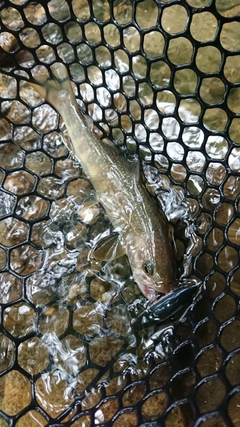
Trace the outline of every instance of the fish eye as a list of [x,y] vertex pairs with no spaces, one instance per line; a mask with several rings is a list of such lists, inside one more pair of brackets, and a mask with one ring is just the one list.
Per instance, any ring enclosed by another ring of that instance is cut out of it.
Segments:
[[149,260],[143,264],[143,268],[145,272],[148,276],[152,276],[154,273],[155,267],[155,263],[153,261]]

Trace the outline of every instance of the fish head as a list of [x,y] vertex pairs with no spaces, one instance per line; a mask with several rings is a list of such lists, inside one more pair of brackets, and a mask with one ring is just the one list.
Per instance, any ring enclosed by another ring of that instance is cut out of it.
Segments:
[[156,242],[152,238],[148,238],[145,236],[134,236],[127,246],[127,254],[131,266],[133,277],[141,291],[147,299],[152,300],[161,294],[166,294],[174,287],[174,277],[172,253],[170,242],[164,242],[164,244],[156,245]]

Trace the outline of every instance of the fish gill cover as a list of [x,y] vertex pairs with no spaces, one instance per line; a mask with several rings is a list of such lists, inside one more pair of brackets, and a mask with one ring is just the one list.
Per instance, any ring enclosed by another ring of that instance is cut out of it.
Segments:
[[[36,2],[21,0],[7,0],[0,5],[0,109],[0,287],[1,319],[0,342],[0,426],[126,426],[236,427],[240,425],[240,330],[239,307],[240,152],[239,143],[240,86],[239,1],[197,0],[89,1],[85,0]],[[156,339],[151,339],[144,330],[134,329],[132,321],[141,318],[146,302],[133,280],[127,257],[103,263],[89,256],[91,244],[97,242],[100,235],[112,233],[112,227],[101,205],[95,200],[92,186],[79,163],[65,147],[71,145],[64,123],[56,111],[35,93],[27,81],[35,73],[40,73],[59,60],[67,67],[80,108],[93,119],[95,130],[101,139],[113,141],[123,152],[137,155],[141,163],[141,178],[159,203],[174,228],[173,239],[178,277],[203,283],[201,295],[173,330],[171,320],[158,336],[158,323],[152,326]]]

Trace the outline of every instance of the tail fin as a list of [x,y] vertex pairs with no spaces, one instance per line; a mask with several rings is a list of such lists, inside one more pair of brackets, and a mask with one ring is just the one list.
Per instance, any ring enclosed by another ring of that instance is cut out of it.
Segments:
[[30,85],[48,102],[58,111],[61,113],[61,106],[64,106],[64,99],[67,95],[70,97],[71,101],[75,103],[75,99],[67,69],[64,64],[57,62],[51,66],[51,76],[44,81],[42,81],[40,76],[35,78],[35,82],[30,82]]

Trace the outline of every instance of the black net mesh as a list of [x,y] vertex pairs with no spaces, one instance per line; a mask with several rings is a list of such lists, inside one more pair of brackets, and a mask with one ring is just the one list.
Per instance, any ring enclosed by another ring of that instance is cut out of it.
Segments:
[[[138,0],[113,1],[103,0],[55,0],[40,2],[24,0],[6,0],[0,4],[0,103],[1,107],[0,128],[0,300],[1,304],[0,359],[0,426],[127,426],[192,426],[211,427],[240,426],[240,325],[239,310],[240,148],[240,2],[236,0]],[[56,61],[64,62],[69,70],[81,108],[92,117],[100,137],[108,138],[124,149],[137,154],[155,186],[154,190],[175,228],[178,263],[184,277],[203,281],[202,295],[183,321],[175,326],[170,350],[160,342],[148,344],[141,331],[132,333],[130,323],[132,302],[143,299],[134,282],[126,259],[111,264],[111,278],[105,279],[99,262],[88,259],[88,243],[103,230],[112,228],[103,210],[97,202],[91,204],[93,190],[79,163],[70,155],[64,143],[68,143],[68,135],[59,114],[35,93],[27,82],[34,66],[44,65],[48,68]]]

